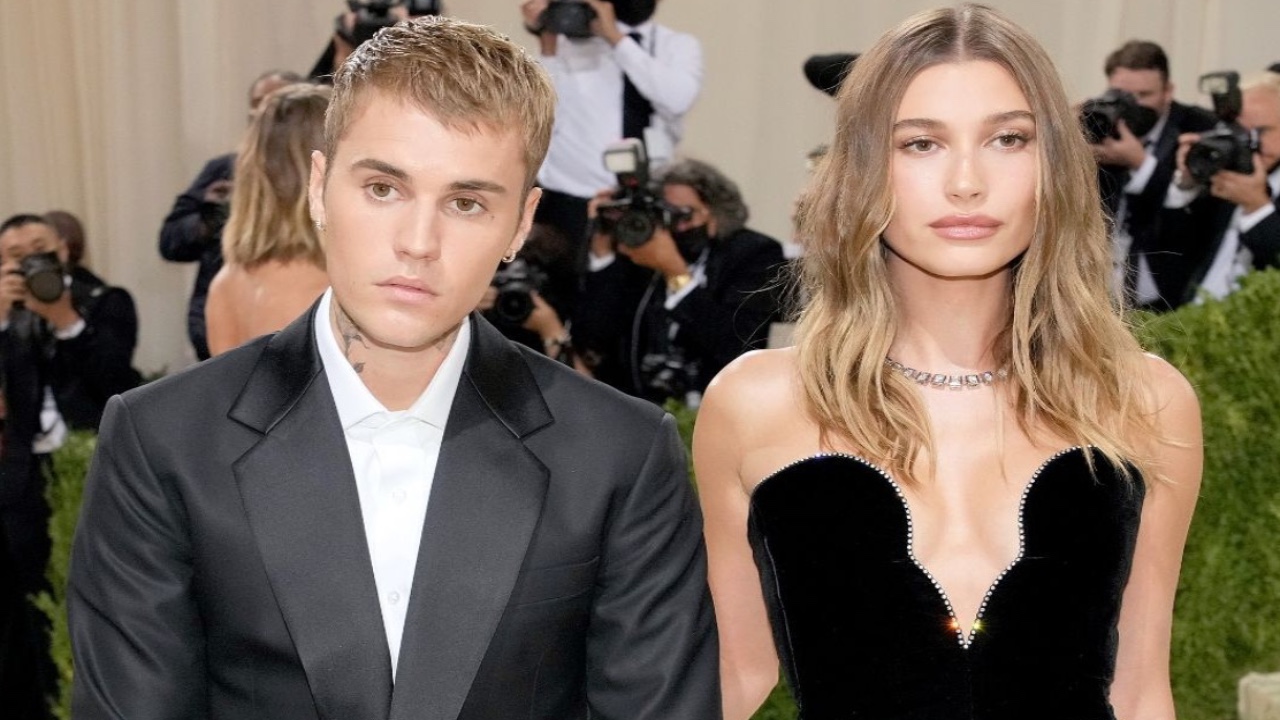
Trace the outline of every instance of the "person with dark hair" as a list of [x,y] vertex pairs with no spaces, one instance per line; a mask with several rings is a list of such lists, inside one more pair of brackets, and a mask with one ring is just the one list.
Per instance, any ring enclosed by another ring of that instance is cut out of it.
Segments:
[[[0,223],[0,383],[3,387],[3,433],[0,445],[0,530],[8,556],[1,565],[10,571],[0,578],[0,586],[25,598],[46,588],[45,573],[50,551],[48,528],[49,512],[44,493],[50,454],[64,443],[68,430],[96,430],[108,399],[139,384],[139,376],[131,365],[137,332],[136,311],[128,291],[106,285],[95,277],[71,272],[69,247],[49,222],[39,215],[21,214]],[[22,716],[27,705],[42,710],[32,717],[43,717],[44,697],[55,687],[42,614],[29,605],[9,634],[13,643],[3,653],[20,650],[21,657],[0,658],[1,662],[30,674],[22,687],[0,687],[0,696]]]
[[[683,135],[683,120],[700,94],[703,69],[702,47],[696,37],[674,30],[653,20],[657,0],[584,0],[586,9],[592,16],[587,37],[568,37],[547,24],[549,0],[525,0],[521,6],[525,28],[539,38],[542,63],[554,81],[558,98],[556,122],[548,155],[537,177],[544,193],[536,221],[554,226],[573,242],[580,258],[586,254],[588,203],[598,189],[616,182],[601,160],[607,146],[622,137],[645,140],[649,157],[660,163],[671,160]],[[558,3],[563,10],[571,3]]]
[[[746,350],[764,347],[771,324],[781,318],[779,295],[774,286],[784,261],[780,242],[744,226],[750,213],[735,183],[708,163],[688,159],[674,163],[656,177],[664,201],[677,210],[671,227],[656,226],[651,239],[636,248],[621,244],[597,221],[590,246],[589,270],[574,317],[574,332],[578,349],[597,378],[626,392],[658,402],[672,397],[694,404],[714,374]],[[593,202],[592,215],[600,213]]]
[[1140,106],[1149,110],[1149,126],[1130,128],[1123,119],[1117,122],[1118,137],[1106,136],[1091,146],[1099,165],[1099,184],[1104,206],[1111,218],[1115,269],[1113,283],[1127,301],[1140,308],[1157,311],[1169,310],[1183,303],[1187,281],[1202,256],[1197,248],[1178,246],[1176,234],[1161,226],[1161,209],[1176,166],[1175,158],[1180,134],[1211,129],[1217,120],[1208,110],[1175,102],[1167,56],[1157,43],[1133,39],[1111,53],[1103,64],[1109,88],[1130,93]]
[[540,192],[534,183],[554,121],[555,91],[543,68],[519,46],[489,27],[434,16],[401,21],[359,46],[335,75],[322,148],[311,154],[308,209],[324,243],[330,287],[310,310],[278,333],[254,340],[192,368],[111,400],[85,488],[69,569],[66,607],[74,659],[73,715],[79,720],[349,720],[437,718],[455,720],[714,720],[719,714],[716,630],[707,585],[700,519],[674,417],[506,339],[475,310],[499,262],[513,262],[530,229]]
[[45,213],[43,217],[55,230],[68,247],[68,265],[74,268],[81,268],[86,252],[85,232],[82,224],[78,217],[68,211],[58,210],[52,210]]
[[[235,157],[233,152],[208,161],[188,189],[179,195],[161,227],[159,238],[159,253],[166,261],[182,263],[195,262],[199,264],[188,307],[187,320],[188,336],[198,360],[209,358],[205,317],[205,305],[209,284],[222,266],[221,233],[229,212]],[[249,87],[249,120],[255,116],[264,98],[274,90],[304,80],[297,73],[285,70],[269,70],[258,76]]]
[[1107,286],[1111,258],[1093,158],[1050,56],[1031,34],[987,6],[967,3],[915,14],[883,35],[859,60],[838,92],[831,151],[815,173],[800,220],[806,248],[799,275],[809,299],[799,314],[795,346],[747,353],[710,384],[693,433],[695,470],[706,522],[710,577],[720,633],[725,720],[747,720],[777,684],[780,665],[805,717],[943,720],[1095,720],[1175,718],[1168,653],[1180,564],[1200,485],[1203,445],[1197,396],[1179,370],[1142,350]]

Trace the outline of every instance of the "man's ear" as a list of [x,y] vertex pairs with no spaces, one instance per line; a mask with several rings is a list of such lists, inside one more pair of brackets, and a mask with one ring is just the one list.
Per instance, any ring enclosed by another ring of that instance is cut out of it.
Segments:
[[513,253],[518,252],[526,240],[531,230],[536,210],[542,196],[542,190],[538,187],[534,187],[529,190],[524,201],[523,210],[517,230],[509,249]]
[[320,150],[314,150],[311,155],[311,162],[308,192],[310,215],[313,221],[323,226],[326,222],[324,202],[324,192],[326,180],[327,158]]

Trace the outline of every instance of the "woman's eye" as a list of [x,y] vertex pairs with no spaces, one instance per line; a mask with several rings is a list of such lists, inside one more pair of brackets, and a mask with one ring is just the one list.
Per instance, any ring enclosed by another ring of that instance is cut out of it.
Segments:
[[1009,133],[1001,135],[996,138],[997,145],[1004,148],[1013,148],[1023,146],[1027,141],[1027,137],[1019,133]]
[[920,138],[922,139],[917,139],[911,140],[904,144],[904,148],[910,150],[921,153],[926,152],[934,148],[936,145],[932,140]]

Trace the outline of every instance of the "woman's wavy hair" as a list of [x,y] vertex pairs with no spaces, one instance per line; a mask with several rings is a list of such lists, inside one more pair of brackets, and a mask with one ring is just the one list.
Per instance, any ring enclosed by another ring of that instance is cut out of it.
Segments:
[[271,260],[283,262],[302,258],[323,268],[325,260],[321,239],[310,218],[308,206],[308,185],[312,150],[322,149],[324,142],[324,119],[331,92],[326,86],[301,83],[285,86],[273,92],[264,99],[243,140],[236,161],[230,214],[222,236],[223,255],[229,261],[249,268]]
[[1026,97],[1036,120],[1039,154],[1035,229],[1029,248],[1012,269],[1009,320],[993,347],[996,362],[1010,373],[998,391],[1009,393],[1019,426],[1031,437],[1059,436],[1100,451],[1127,475],[1130,462],[1141,471],[1151,465],[1134,438],[1155,430],[1145,390],[1142,351],[1123,320],[1121,305],[1107,289],[1111,271],[1109,240],[1099,200],[1094,161],[1050,57],[1029,34],[985,5],[964,4],[915,15],[885,35],[856,63],[839,91],[835,138],[806,191],[798,232],[807,250],[799,270],[800,289],[810,299],[800,313],[797,331],[800,376],[808,409],[822,430],[824,443],[839,437],[908,482],[918,482],[923,458],[931,458],[934,450],[928,418],[914,383],[884,365],[897,329],[897,309],[880,237],[895,210],[889,178],[894,116],[909,83],[924,69],[941,63],[982,60],[997,63],[1011,74]]

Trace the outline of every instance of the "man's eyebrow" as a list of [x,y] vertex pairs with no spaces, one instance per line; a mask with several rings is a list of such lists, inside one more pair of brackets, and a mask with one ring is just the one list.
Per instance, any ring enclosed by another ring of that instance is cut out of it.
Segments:
[[[907,128],[916,128],[928,131],[935,131],[944,127],[945,123],[939,120],[930,118],[908,118],[896,122],[893,127],[894,132]],[[1023,109],[990,114],[983,122],[987,125],[997,125],[1016,120],[1028,120],[1034,123],[1036,117],[1029,111]]]
[[450,184],[451,191],[464,191],[481,192],[495,194],[505,194],[508,190],[502,185],[491,181],[475,179],[477,180],[468,180],[456,181]]
[[366,158],[355,161],[352,165],[352,169],[364,168],[388,175],[402,182],[406,183],[410,182],[410,176],[405,170],[381,160],[370,158]]

